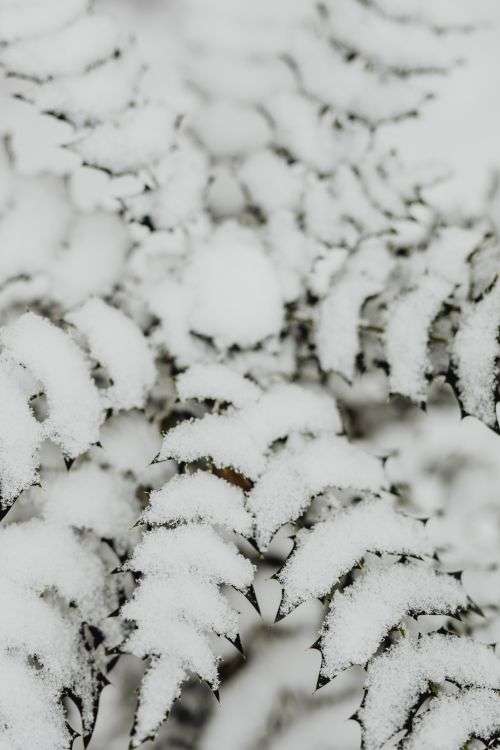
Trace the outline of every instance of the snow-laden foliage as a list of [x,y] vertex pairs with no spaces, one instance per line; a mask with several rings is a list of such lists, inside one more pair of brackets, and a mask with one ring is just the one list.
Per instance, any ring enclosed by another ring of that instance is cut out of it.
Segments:
[[[194,0],[182,5],[181,19],[184,77],[194,98],[184,120],[177,150],[164,160],[169,177],[159,190],[153,190],[128,203],[138,243],[129,260],[128,290],[157,322],[154,339],[182,368],[200,361],[231,359],[241,369],[258,377],[264,372],[296,373],[315,345],[322,369],[338,371],[351,379],[357,362],[359,321],[365,300],[384,291],[398,251],[426,241],[438,219],[434,210],[422,203],[420,190],[443,175],[439,168],[404,166],[395,155],[379,149],[374,136],[383,124],[416,115],[434,84],[428,73],[444,74],[456,64],[456,55],[442,48],[445,25],[437,31],[431,20],[415,24],[356,0],[312,5],[306,2],[274,3],[271,8],[219,1],[210,5]],[[375,59],[371,33],[400,40],[411,29],[411,47],[397,46],[402,58],[391,59],[391,46],[381,47]],[[421,68],[414,60],[423,39],[429,57]],[[356,45],[346,32],[352,22],[357,30]],[[364,281],[353,289],[360,274]]]
[[[499,660],[488,647],[447,634],[429,634],[419,624],[420,615],[444,615],[457,618],[476,608],[459,579],[443,571],[435,559],[433,542],[422,521],[404,514],[394,506],[394,498],[374,496],[346,505],[334,493],[321,513],[296,534],[293,548],[284,565],[275,575],[284,592],[276,619],[282,619],[298,606],[318,597],[328,607],[316,646],[322,654],[318,683],[320,687],[353,665],[368,666],[363,703],[356,716],[361,725],[363,748],[385,748],[388,741],[404,730],[407,735],[402,747],[426,748],[458,746],[445,724],[454,707],[467,704],[468,693],[450,698],[447,691],[448,680],[463,688],[476,687],[489,688],[474,696],[474,711],[455,728],[461,746],[472,737],[491,738],[497,728],[498,712],[494,710],[492,688],[498,688]],[[414,714],[429,696],[431,688],[435,697],[423,713]],[[459,669],[473,671],[474,676],[458,674]]]
[[53,2],[41,12],[42,4],[34,3],[26,10],[19,3],[2,9],[0,19],[2,48],[0,64],[4,85],[5,121],[1,128],[9,135],[13,157],[24,172],[34,174],[47,170],[58,173],[72,172],[72,195],[84,205],[112,207],[131,194],[140,192],[149,180],[148,169],[160,159],[173,143],[176,114],[160,98],[155,101],[141,93],[140,84],[144,76],[144,66],[131,40],[124,35],[114,20],[95,10],[90,2],[75,0],[66,4],[63,12]]
[[70,697],[81,714],[81,732],[86,747],[91,738],[96,717],[100,692],[106,683],[106,617],[119,603],[120,591],[110,573],[118,558],[108,545],[114,539],[123,554],[128,545],[127,532],[137,512],[132,485],[101,470],[89,463],[69,474],[56,472],[46,479],[41,497],[37,496],[37,515],[29,520],[11,523],[0,530],[0,563],[2,568],[0,646],[2,669],[0,747],[15,750],[31,746],[46,750],[68,750],[76,731],[68,724],[64,699]]
[[[150,740],[159,746],[285,750],[330,744],[355,750],[360,729],[346,720],[366,692],[357,716],[365,748],[458,748],[499,742],[499,659],[488,643],[500,633],[498,461],[497,426],[498,299],[496,220],[441,211],[431,192],[448,172],[438,164],[414,164],[411,134],[397,153],[398,130],[407,134],[460,67],[474,13],[450,0],[275,0],[271,3],[228,0],[138,3],[109,0],[0,0],[0,486],[1,504],[0,749],[70,750],[76,728],[89,744],[105,673],[117,664],[115,685],[107,690],[103,734],[93,738],[94,747],[122,748],[132,683],[141,681],[130,746]],[[468,420],[435,416],[421,422],[407,400],[424,406],[438,397],[436,377],[451,385]],[[319,631],[319,686],[336,677],[329,692],[307,697],[316,680],[306,634]],[[227,683],[228,706],[216,714],[203,682],[214,692]],[[250,613],[243,596],[263,611],[263,622]],[[242,667],[241,639],[250,658]]]
[[167,431],[156,462],[173,457],[183,469],[161,488],[150,493],[149,504],[140,519],[146,533],[124,568],[142,576],[133,598],[122,609],[123,617],[134,622],[136,627],[123,645],[123,650],[150,659],[141,690],[134,730],[134,744],[154,735],[190,673],[208,682],[214,690],[218,688],[217,661],[209,637],[212,632],[238,642],[237,616],[227,602],[221,587],[229,585],[248,595],[253,577],[252,564],[239,553],[230,536],[234,533],[251,540],[256,534],[259,543],[265,545],[280,526],[296,519],[306,509],[311,496],[328,487],[376,492],[385,483],[380,463],[335,434],[342,428],[334,400],[324,394],[292,384],[277,384],[264,392],[248,379],[221,365],[195,366],[177,378],[178,393],[185,399],[215,402],[220,408],[197,419],[184,421]]
[[[38,478],[39,452],[42,442],[49,440],[60,446],[66,461],[70,462],[97,443],[106,408],[128,408],[142,405],[147,391],[155,378],[155,367],[145,339],[139,328],[122,313],[97,300],[92,300],[67,317],[82,329],[89,343],[92,356],[99,359],[113,381],[109,388],[100,389],[91,369],[91,360],[70,335],[44,317],[28,312],[0,328],[0,369],[4,395],[2,399],[1,478],[1,494],[4,511],[22,490],[34,483]],[[96,308],[100,314],[95,320]]]
[[[427,749],[462,747],[472,736],[488,741],[498,729],[498,690],[500,686],[500,660],[488,646],[467,639],[445,634],[432,634],[418,639],[411,637],[402,638],[372,662],[369,667],[363,706],[358,710],[357,715],[364,729],[364,743],[368,750],[384,747],[389,740],[403,730],[408,732],[402,747]],[[421,713],[414,713],[430,696],[434,696]]]

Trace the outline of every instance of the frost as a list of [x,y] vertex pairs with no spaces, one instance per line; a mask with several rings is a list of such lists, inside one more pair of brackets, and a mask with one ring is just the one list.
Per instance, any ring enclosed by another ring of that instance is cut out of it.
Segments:
[[[357,711],[364,728],[364,741],[368,750],[375,750],[383,747],[390,737],[402,728],[411,710],[417,705],[419,697],[426,693],[431,683],[439,684],[447,680],[453,681],[462,686],[499,689],[500,685],[500,661],[487,646],[468,639],[446,635],[434,634],[417,640],[404,638],[385,653],[381,655],[370,664],[368,669],[367,690],[363,707]],[[484,709],[489,710],[487,702]],[[468,714],[463,713],[464,720]],[[458,722],[452,726],[460,726]],[[410,747],[418,746],[410,743]]]
[[326,595],[340,579],[362,560],[367,552],[396,553],[417,556],[423,556],[432,554],[432,547],[426,535],[422,523],[395,511],[387,500],[366,500],[351,507],[338,511],[332,520],[316,524],[311,531],[303,530],[297,534],[295,549],[280,572],[278,578],[283,587],[284,595],[281,612],[286,613],[302,602]]
[[89,366],[83,355],[71,338],[47,320],[32,313],[27,313],[0,330],[0,341],[6,354],[14,361],[26,367],[41,383],[47,399],[49,414],[43,423],[43,434],[61,445],[65,453],[71,458],[77,456],[98,440],[99,429],[103,416],[97,390],[91,380]]
[[326,630],[322,638],[323,674],[329,678],[353,664],[364,664],[375,652],[385,636],[406,614],[446,614],[467,606],[467,598],[459,582],[450,576],[438,575],[432,568],[415,564],[396,564],[386,569],[370,568],[342,592],[336,592],[333,597],[330,610],[326,620]]
[[105,393],[105,403],[112,408],[127,409],[143,406],[147,394],[156,379],[156,371],[153,355],[142,332],[133,321],[124,315],[122,311],[114,308],[98,299],[91,299],[78,309],[66,315],[66,319],[78,329],[88,340],[91,353],[94,359],[104,367],[112,383]]

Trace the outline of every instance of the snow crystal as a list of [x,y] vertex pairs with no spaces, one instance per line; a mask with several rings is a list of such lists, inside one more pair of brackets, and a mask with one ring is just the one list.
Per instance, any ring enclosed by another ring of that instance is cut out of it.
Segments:
[[419,556],[432,554],[433,550],[422,523],[394,510],[391,503],[384,500],[367,500],[337,512],[333,520],[316,524],[311,531],[303,530],[297,534],[295,549],[278,576],[283,587],[284,599],[281,610],[285,613],[302,602],[314,598],[322,597],[330,591],[338,580],[360,562],[367,552],[384,552]]
[[265,471],[249,494],[248,507],[255,516],[258,542],[261,547],[266,547],[275,532],[281,525],[297,519],[309,504],[313,496],[331,487],[377,492],[385,486],[385,478],[381,463],[374,457],[351,445],[344,439],[331,435],[327,435],[305,443],[300,443],[296,449],[286,450],[271,458]]
[[417,613],[435,614],[452,612],[467,605],[467,598],[460,583],[451,576],[439,575],[431,568],[417,564],[404,565],[397,563],[386,569],[376,567],[365,571],[352,585],[341,592],[335,592],[326,621],[326,630],[322,638],[323,667],[321,672],[327,677],[331,677],[353,664],[364,664],[369,660],[391,628],[397,625],[406,614]]
[[48,401],[49,415],[43,423],[44,434],[56,442],[60,443],[65,453],[70,457],[74,457],[87,450],[90,444],[98,440],[99,428],[103,418],[103,414],[97,390],[91,380],[89,366],[84,356],[70,337],[47,320],[32,313],[27,313],[0,330],[0,341],[6,353],[14,361],[26,366],[41,383]]
[[200,400],[212,399],[216,401],[231,403],[238,407],[242,407],[256,400],[261,393],[259,388],[250,380],[242,376],[225,365],[213,364],[194,365],[176,379],[176,386],[179,397],[182,401],[194,398]]
[[84,303],[79,309],[67,314],[66,319],[71,323],[87,338],[92,356],[103,365],[112,383],[105,393],[105,402],[113,408],[126,409],[143,406],[146,396],[156,379],[156,371],[153,354],[142,332],[135,323],[121,311],[104,303],[101,299],[94,298]]
[[206,472],[199,471],[193,474],[185,474],[174,477],[160,490],[150,493],[149,506],[142,516],[144,522],[150,524],[172,524],[178,522],[205,521],[213,525],[221,525],[249,537],[252,528],[251,519],[244,507],[244,495],[242,490],[224,480]]
[[416,706],[420,695],[426,692],[430,682],[438,684],[448,679],[465,686],[500,688],[500,662],[489,647],[469,639],[437,634],[417,639],[403,638],[387,652],[379,656],[368,666],[367,691],[363,707],[357,712],[364,725],[364,740],[368,750],[377,750],[402,728],[412,708]]

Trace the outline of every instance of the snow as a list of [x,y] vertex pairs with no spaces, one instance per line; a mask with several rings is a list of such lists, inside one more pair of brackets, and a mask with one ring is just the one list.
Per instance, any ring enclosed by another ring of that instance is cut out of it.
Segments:
[[264,456],[274,442],[295,432],[312,433],[327,431],[340,431],[340,422],[335,402],[331,397],[291,384],[279,384],[268,390],[256,401],[239,410],[233,410],[221,415],[209,413],[197,420],[184,421],[169,431],[164,439],[159,459],[172,458],[178,461],[194,461],[203,457],[210,457],[218,468],[232,467],[250,478],[256,478],[264,469],[266,464]]
[[[326,5],[330,15],[328,26],[333,38],[348,49],[361,50],[362,55],[377,66],[411,72],[433,69],[443,72],[458,60],[451,45],[443,44],[441,36],[435,31],[418,24],[402,24],[399,20],[380,14],[371,6],[365,6],[361,0],[330,0]],[[395,45],[393,39],[404,33],[404,45]],[[423,53],[425,49],[425,60]]]
[[[430,683],[443,683],[445,679],[452,680],[462,686],[500,688],[500,661],[488,647],[469,639],[437,634],[419,639],[403,638],[388,651],[372,662],[368,668],[367,691],[363,707],[357,712],[364,726],[364,740],[368,750],[379,748],[396,732],[402,728],[411,710],[417,703],[419,696],[426,691]],[[452,726],[461,726],[458,722]],[[464,720],[468,714],[463,713]]]
[[0,492],[2,500],[2,507],[8,506],[20,493],[24,489],[35,482],[37,478],[38,450],[43,438],[42,428],[35,418],[28,404],[22,388],[13,375],[10,367],[0,360],[0,388],[2,395],[0,402],[0,422],[1,426],[0,445]]
[[69,336],[46,319],[32,313],[26,313],[0,330],[0,342],[9,358],[27,368],[41,383],[47,399],[49,413],[43,424],[43,434],[59,444],[70,458],[85,452],[92,443],[97,441],[103,414],[97,391],[91,379],[89,365],[83,354]]
[[310,503],[313,497],[329,488],[347,489],[377,492],[385,487],[385,478],[381,463],[374,457],[351,445],[344,439],[329,434],[308,442],[300,442],[288,450],[278,453],[269,460],[266,469],[249,494],[248,505],[256,520],[257,538],[260,546],[264,548],[268,545],[274,533],[280,526],[297,519]]
[[366,570],[350,587],[334,594],[326,621],[326,629],[322,637],[322,651],[323,657],[322,674],[330,678],[353,664],[365,664],[376,651],[381,642],[391,629],[399,624],[406,614],[447,614],[467,606],[467,598],[460,583],[450,576],[437,574],[431,567],[412,563],[404,565],[398,563],[388,568],[374,568]]
[[151,484],[155,487],[162,484],[172,472],[168,464],[151,465],[151,457],[159,452],[161,444],[161,433],[155,424],[148,421],[143,412],[133,410],[129,412],[121,412],[114,415],[103,424],[100,434],[100,442],[102,447],[96,446],[92,451],[93,460],[126,475],[135,477],[138,482],[147,486]]
[[144,335],[137,325],[120,310],[109,305],[97,298],[87,300],[80,308],[66,315],[66,320],[76,327],[87,339],[92,357],[103,366],[112,384],[105,391],[104,404],[110,408],[129,409],[143,406],[146,397],[157,377],[153,354]]
[[201,401],[211,399],[221,402],[228,402],[237,407],[243,407],[259,398],[261,391],[251,380],[242,376],[225,365],[212,364],[208,365],[194,365],[176,378],[176,386],[179,397],[182,401],[194,398]]
[[86,9],[87,4],[86,0],[68,0],[62,4],[56,0],[28,0],[28,3],[3,3],[0,9],[0,41],[5,42],[11,42],[16,40],[49,33],[63,27],[72,21]]
[[417,284],[415,288],[402,295],[388,308],[386,331],[385,335],[387,360],[390,367],[390,384],[391,392],[405,395],[417,402],[426,401],[427,377],[431,369],[428,357],[429,330],[447,298],[453,290],[453,286],[448,281],[426,274]]
[[276,274],[269,259],[251,233],[233,224],[227,224],[216,231],[208,245],[199,249],[186,269],[185,283],[192,299],[191,305],[190,324],[194,332],[214,339],[218,347],[227,348],[233,345],[248,347],[269,336],[279,334],[283,321],[283,304]]
[[131,108],[119,117],[95,127],[73,145],[74,150],[82,157],[86,164],[108,170],[116,175],[134,171],[157,161],[172,144],[174,133],[174,114],[160,105],[151,104],[140,108]]
[[499,697],[497,692],[488,690],[472,689],[455,696],[449,696],[443,695],[432,700],[427,711],[416,719],[413,732],[405,747],[414,750],[433,750],[437,748],[441,750],[452,750],[457,747],[465,745],[471,737],[489,738],[497,733],[500,727]]
[[212,528],[205,524],[190,524],[172,529],[160,527],[148,532],[143,539],[136,547],[130,560],[125,565],[125,569],[138,570],[147,575],[168,576],[187,574],[198,576],[202,580],[219,584],[225,583],[243,591],[250,585],[253,575],[253,566],[239,554],[235,545],[224,541]]
[[217,103],[209,104],[200,111],[191,123],[195,134],[212,155],[219,157],[228,157],[242,155],[255,151],[266,146],[270,140],[270,131],[268,123],[262,114],[249,107],[239,104],[221,101]]
[[284,592],[284,598],[281,608],[281,613],[286,613],[302,602],[321,597],[328,593],[339,580],[364,558],[367,552],[394,553],[418,556],[432,555],[432,547],[422,523],[396,511],[388,500],[364,500],[351,507],[339,510],[331,520],[316,524],[312,530],[302,530],[297,534],[295,549],[278,576]]
[[477,417],[492,427],[496,422],[495,406],[496,374],[496,361],[499,354],[498,333],[500,294],[500,286],[496,283],[494,288],[487,292],[481,300],[465,308],[461,323],[453,341],[452,354],[458,380],[458,387],[462,404],[466,412]]
[[185,670],[180,666],[177,660],[163,656],[159,658],[154,658],[148,668],[142,681],[140,699],[136,714],[136,720],[131,741],[131,747],[137,747],[150,737],[154,737],[159,726],[163,722],[166,712],[180,692],[180,686],[186,676]]
[[51,34],[29,38],[6,47],[0,54],[0,63],[15,74],[34,78],[38,81],[82,72],[97,61],[110,57],[121,41],[116,28],[111,19],[101,15],[95,14],[81,16],[70,25],[66,25]]
[[59,696],[48,679],[44,679],[32,669],[14,656],[2,653],[0,657],[0,667],[3,677],[0,683],[0,702],[4,719],[4,725],[0,739],[0,750],[20,750],[34,744],[39,750],[63,750],[68,747],[69,735],[62,710],[60,709]]
[[337,371],[348,380],[352,380],[354,374],[356,359],[360,347],[359,338],[359,329],[362,306],[368,298],[382,291],[393,265],[393,261],[382,239],[374,239],[363,242],[358,251],[347,259],[339,274],[334,276],[330,289],[319,307],[319,318],[316,328],[315,337],[318,356],[322,369]]
[[174,477],[160,490],[152,492],[149,497],[149,506],[141,517],[143,522],[150,524],[173,524],[180,522],[206,522],[212,525],[219,525],[238,532],[249,537],[252,527],[251,519],[244,506],[244,494],[239,488],[207,472],[198,471],[193,474],[185,474]]
[[126,538],[135,522],[138,511],[138,504],[135,498],[134,484],[91,463],[86,463],[74,468],[71,472],[49,476],[44,483],[43,491],[45,498],[43,509],[44,517],[56,524],[90,530],[101,538],[111,539],[121,537]]
[[4,577],[16,584],[39,595],[55,589],[67,604],[75,602],[83,618],[90,622],[101,612],[104,605],[102,586],[104,567],[90,545],[79,542],[73,531],[58,524],[47,523],[39,519],[33,519],[25,523],[12,524],[0,530],[1,545],[0,552],[0,560]]
[[124,270],[126,253],[129,243],[126,231],[119,219],[112,215],[101,213],[94,213],[87,216],[80,216],[72,227],[67,247],[62,251],[51,265],[50,270],[51,293],[63,308],[67,309],[80,304],[93,295],[108,295],[119,281]]
[[388,75],[384,76],[365,67],[364,62],[358,58],[348,63],[342,55],[329,45],[327,39],[320,39],[311,32],[304,30],[293,42],[291,52],[300,72],[303,85],[306,92],[336,109],[362,118],[372,123],[398,118],[418,108],[425,98],[416,86],[395,76]]
[[247,188],[254,203],[262,207],[265,212],[269,214],[282,208],[297,209],[303,188],[303,169],[297,165],[288,166],[285,161],[268,150],[254,153],[243,163],[239,173],[240,179]]

